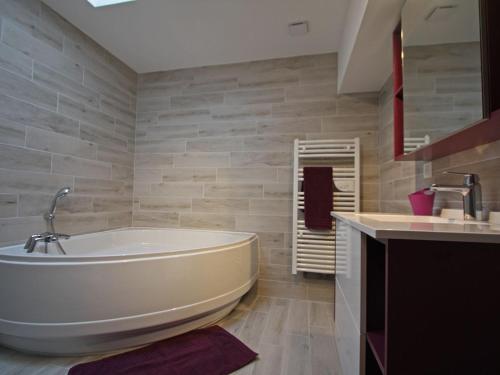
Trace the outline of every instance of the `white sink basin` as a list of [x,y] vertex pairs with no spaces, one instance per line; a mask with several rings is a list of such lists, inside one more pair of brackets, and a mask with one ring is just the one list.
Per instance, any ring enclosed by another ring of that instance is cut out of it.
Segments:
[[488,222],[472,221],[468,221],[460,220],[452,218],[447,218],[432,216],[415,216],[411,215],[389,214],[377,214],[363,213],[362,216],[364,218],[381,222],[404,223],[421,223],[444,224],[469,224],[484,225],[488,225]]

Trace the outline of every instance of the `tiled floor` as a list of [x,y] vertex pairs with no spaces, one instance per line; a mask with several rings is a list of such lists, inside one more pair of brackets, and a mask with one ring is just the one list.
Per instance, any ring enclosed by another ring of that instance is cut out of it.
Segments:
[[[260,374],[273,375],[341,375],[333,334],[333,304],[257,296],[243,299],[234,311],[218,324],[239,338],[259,354],[260,359],[234,373],[240,375]],[[74,364],[99,358],[100,357],[53,358],[29,356],[0,347],[0,375],[63,375]]]

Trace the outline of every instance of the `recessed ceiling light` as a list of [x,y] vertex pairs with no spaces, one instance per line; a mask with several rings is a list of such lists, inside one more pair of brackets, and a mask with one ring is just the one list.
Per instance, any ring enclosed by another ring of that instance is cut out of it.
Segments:
[[100,7],[113,5],[130,2],[136,0],[86,0],[94,7]]

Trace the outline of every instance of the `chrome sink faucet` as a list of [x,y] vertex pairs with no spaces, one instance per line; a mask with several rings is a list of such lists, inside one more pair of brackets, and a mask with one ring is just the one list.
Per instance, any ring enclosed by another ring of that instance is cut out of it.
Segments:
[[59,242],[59,239],[68,239],[72,236],[66,234],[56,233],[54,228],[54,224],[55,214],[57,208],[57,204],[59,200],[67,195],[71,192],[71,188],[67,187],[64,187],[57,192],[53,198],[49,206],[48,210],[43,216],[47,223],[48,231],[43,233],[31,235],[25,244],[24,249],[26,249],[28,253],[32,253],[35,249],[38,243],[41,242],[45,244],[45,252],[47,252],[47,244],[50,243],[55,242],[60,252],[66,255],[66,253]]
[[481,186],[479,182],[479,176],[475,174],[454,172],[445,171],[443,174],[463,175],[464,179],[463,185],[449,185],[431,184],[430,191],[441,192],[460,193],[463,198],[464,216],[464,220],[482,220],[482,201]]

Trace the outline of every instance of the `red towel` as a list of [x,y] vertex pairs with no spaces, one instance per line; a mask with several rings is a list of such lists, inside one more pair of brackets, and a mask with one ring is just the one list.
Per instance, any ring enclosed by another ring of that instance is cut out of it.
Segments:
[[330,214],[333,209],[333,175],[331,167],[304,167],[304,179],[303,184],[305,225],[308,229],[317,230],[332,230],[332,219]]
[[232,335],[219,326],[214,326],[197,330],[149,345],[149,346],[92,362],[76,365],[70,369],[68,375],[187,375],[223,375],[231,373],[256,359],[257,354]]

